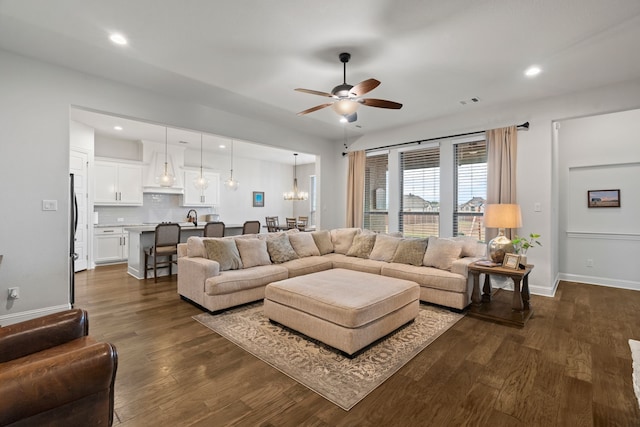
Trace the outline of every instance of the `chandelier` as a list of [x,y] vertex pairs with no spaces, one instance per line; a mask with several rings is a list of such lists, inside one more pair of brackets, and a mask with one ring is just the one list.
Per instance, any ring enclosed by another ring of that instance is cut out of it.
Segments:
[[294,153],[294,172],[293,191],[287,192],[284,193],[284,200],[308,200],[308,192],[298,191],[297,176],[297,159],[298,153]]

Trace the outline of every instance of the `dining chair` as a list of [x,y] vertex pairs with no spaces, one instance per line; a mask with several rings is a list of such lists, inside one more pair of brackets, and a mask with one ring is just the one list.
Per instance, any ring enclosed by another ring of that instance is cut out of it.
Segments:
[[293,218],[287,217],[286,220],[287,228],[289,229],[293,229],[297,228],[297,220],[294,216]]
[[[172,274],[172,264],[177,264],[177,260],[172,257],[177,254],[177,246],[180,241],[180,226],[176,223],[161,223],[156,226],[155,231],[155,235],[154,246],[145,249],[145,259],[144,263],[145,267],[144,275],[144,279],[147,279],[149,269],[154,271],[154,282],[157,282],[157,269],[168,267],[170,277]],[[149,266],[149,258],[153,258],[153,264]],[[158,262],[158,258],[166,258],[166,260]]]
[[275,232],[279,231],[279,220],[277,216],[267,216],[266,218],[265,216],[266,224],[268,232]]
[[225,231],[225,226],[224,222],[217,221],[215,222],[206,222],[204,229],[204,237],[224,237]]
[[257,221],[246,221],[243,225],[243,230],[242,234],[259,234],[260,232],[260,222],[256,220]]
[[308,222],[308,216],[299,216],[297,226],[299,230],[303,231],[307,228]]

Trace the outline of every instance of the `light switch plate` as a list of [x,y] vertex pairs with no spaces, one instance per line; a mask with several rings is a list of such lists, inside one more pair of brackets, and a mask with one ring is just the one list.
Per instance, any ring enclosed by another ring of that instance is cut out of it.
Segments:
[[57,202],[57,200],[43,200],[42,203],[42,210],[45,211],[57,211],[58,207]]

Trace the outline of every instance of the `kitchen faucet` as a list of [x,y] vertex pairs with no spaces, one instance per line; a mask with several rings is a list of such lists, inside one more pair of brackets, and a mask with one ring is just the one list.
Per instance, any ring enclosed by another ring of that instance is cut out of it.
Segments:
[[[195,209],[190,209],[187,214],[187,218],[189,222],[193,222],[195,227],[197,227],[197,221],[198,217],[197,212]],[[192,215],[193,212],[193,217]]]

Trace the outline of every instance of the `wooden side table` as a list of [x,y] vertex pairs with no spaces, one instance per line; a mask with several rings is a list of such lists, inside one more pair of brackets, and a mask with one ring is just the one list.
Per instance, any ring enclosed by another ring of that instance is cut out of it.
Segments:
[[[473,275],[473,283],[472,304],[469,310],[469,316],[495,321],[507,325],[523,327],[533,312],[529,301],[530,297],[528,283],[528,277],[534,266],[529,264],[523,269],[518,270],[501,267],[488,267],[474,263],[468,266],[469,273]],[[514,285],[514,292],[499,290],[493,295],[490,280],[491,275],[512,278]],[[485,273],[483,295],[480,294],[480,273]]]

